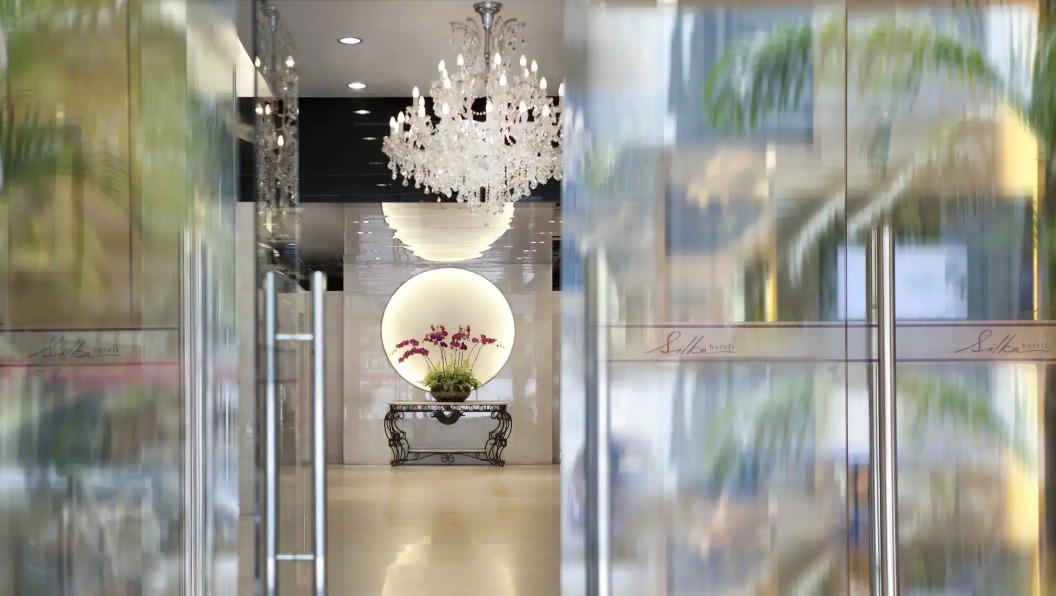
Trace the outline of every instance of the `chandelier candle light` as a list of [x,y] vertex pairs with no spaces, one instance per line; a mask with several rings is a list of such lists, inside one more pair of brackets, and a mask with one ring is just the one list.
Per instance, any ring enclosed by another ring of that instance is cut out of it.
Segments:
[[[417,87],[412,90],[412,105],[390,120],[390,132],[383,142],[393,179],[402,176],[405,187],[413,177],[415,187],[468,204],[472,212],[482,203],[491,214],[501,211],[506,204],[527,196],[539,185],[561,177],[561,103],[547,95],[548,81],[538,75],[538,64],[522,55],[515,64],[511,59],[523,44],[523,23],[515,19],[505,20],[497,16],[502,6],[499,2],[485,1],[473,5],[482,23],[470,18],[452,24],[452,43],[462,47],[452,72],[441,59],[438,68],[441,77],[433,81],[429,94],[432,99],[432,115],[426,110],[426,100]],[[563,97],[563,82],[557,91]]]

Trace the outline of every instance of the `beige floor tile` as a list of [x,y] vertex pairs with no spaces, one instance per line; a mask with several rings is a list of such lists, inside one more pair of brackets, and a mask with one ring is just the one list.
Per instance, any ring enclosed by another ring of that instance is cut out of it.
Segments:
[[[501,469],[481,466],[441,467],[338,466],[328,469],[328,591],[331,596],[558,596],[560,592],[560,480],[557,466],[512,466]],[[309,565],[283,564],[284,596],[307,594],[310,583]]]

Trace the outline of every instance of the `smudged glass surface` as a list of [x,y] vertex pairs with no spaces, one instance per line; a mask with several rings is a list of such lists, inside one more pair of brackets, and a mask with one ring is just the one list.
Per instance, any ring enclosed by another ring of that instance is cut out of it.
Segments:
[[[1045,481],[1046,399],[1053,355],[1048,160],[1052,105],[1047,57],[1049,32],[1034,3],[902,3],[897,9],[872,3],[814,5],[779,1],[742,6],[709,2],[616,4],[569,2],[565,23],[569,68],[566,143],[562,441],[565,594],[582,594],[591,561],[584,451],[587,403],[599,396],[584,394],[590,314],[604,327],[601,397],[611,402],[611,573],[614,594],[857,593],[868,588],[868,486],[870,375],[876,365],[866,250],[868,234],[886,219],[896,231],[895,265],[900,583],[905,594],[1047,594],[1049,524],[1042,513],[1053,492]],[[584,289],[594,282],[600,297],[589,303]]]
[[[233,314],[234,78],[237,42],[231,24],[235,2],[68,0],[8,1],[0,10],[5,84],[2,89],[0,219],[0,395],[2,399],[0,524],[0,595],[183,594],[193,576],[208,589],[224,591],[234,579],[235,526],[238,509],[235,483]],[[186,414],[194,407],[205,451],[192,455]],[[192,299],[196,318],[186,317]]]

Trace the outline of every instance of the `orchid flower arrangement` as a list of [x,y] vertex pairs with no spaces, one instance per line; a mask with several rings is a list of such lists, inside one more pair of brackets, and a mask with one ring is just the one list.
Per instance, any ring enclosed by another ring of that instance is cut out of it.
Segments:
[[[473,369],[485,345],[501,347],[496,338],[491,338],[483,334],[472,336],[471,325],[459,326],[456,332],[450,333],[444,325],[432,325],[429,332],[420,340],[412,338],[399,342],[392,354],[405,350],[398,359],[401,363],[415,356],[421,356],[427,361],[428,372],[421,383],[435,391],[469,391],[477,389],[482,384],[473,373]],[[434,346],[432,356],[426,345]]]

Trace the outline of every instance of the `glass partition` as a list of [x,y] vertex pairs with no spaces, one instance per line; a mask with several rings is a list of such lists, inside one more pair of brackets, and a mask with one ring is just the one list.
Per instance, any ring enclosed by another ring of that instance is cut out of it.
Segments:
[[[862,40],[882,27],[916,47],[944,49],[930,58],[912,93],[904,93],[888,117],[872,108],[889,98],[874,91],[859,100],[859,130],[883,129],[890,139],[890,150],[880,158],[888,174],[872,174],[857,209],[849,214],[851,236],[877,219],[877,207],[901,180],[906,183],[883,209],[895,232],[895,280],[897,325],[898,509],[900,585],[904,593],[1051,594],[1043,572],[1044,496],[1049,493],[1040,450],[1050,429],[1043,416],[1053,333],[1051,296],[1046,293],[1051,232],[1037,218],[1052,207],[1038,195],[1045,170],[1038,167],[1045,117],[1054,107],[1038,86],[1052,86],[1042,59],[1051,35],[1034,2],[990,3],[855,11],[853,35]],[[869,59],[897,64],[902,50],[894,48],[870,49],[863,43],[851,64]],[[930,29],[931,40],[919,37],[924,28]]]
[[0,8],[4,84],[0,90],[0,244],[5,255],[0,266],[0,461],[2,476],[0,503],[0,595],[65,595],[184,594],[196,589],[227,594],[236,576],[234,526],[237,520],[233,407],[235,371],[232,294],[235,99],[234,76],[239,47],[233,24],[234,3],[187,0],[34,0],[6,2]]
[[[1053,536],[1045,505],[1055,494],[1046,481],[1051,344],[1051,147],[1052,25],[1036,2],[809,3],[775,0],[748,3],[692,2],[572,2],[565,13],[568,80],[564,202],[563,369],[564,594],[852,594],[870,590],[872,570],[895,569],[902,594],[1043,594],[1049,591],[1045,545]],[[894,457],[892,557],[870,553],[871,519],[871,459]],[[894,288],[894,362],[877,348],[880,289]],[[870,410],[893,402],[897,429],[894,449],[874,447],[879,417]],[[894,273],[884,276],[873,235],[882,228],[892,229]],[[877,383],[886,362],[895,368],[895,390],[889,403]]]
[[[566,179],[563,208],[566,242],[563,427],[565,494],[564,594],[703,594],[786,593],[845,585],[851,569],[846,546],[865,537],[848,525],[855,505],[848,490],[849,463],[869,455],[848,427],[849,386],[866,375],[864,363],[849,364],[852,337],[839,313],[846,308],[845,295],[824,291],[824,281],[842,278],[845,265],[813,247],[802,247],[801,229],[808,228],[811,242],[834,247],[845,242],[843,87],[816,87],[811,72],[797,73],[798,100],[786,114],[759,122],[745,116],[733,86],[712,73],[741,64],[728,49],[774,31],[791,33],[820,19],[826,11],[808,6],[753,8],[644,3],[620,6],[575,1],[568,9],[565,31],[571,54],[566,135]],[[702,110],[705,87],[719,100]]]
[[255,282],[259,290],[256,326],[259,350],[257,400],[250,405],[257,417],[258,495],[257,589],[263,594],[322,594],[326,587],[317,579],[325,561],[325,530],[316,514],[325,509],[325,496],[316,499],[313,441],[320,439],[313,425],[318,386],[312,368],[324,354],[315,351],[314,334],[323,332],[314,328],[313,322],[320,313],[309,289],[309,273],[303,269],[300,256],[299,151],[299,66],[296,51],[279,6],[272,2],[253,2],[254,58],[258,74],[254,102],[255,124],[255,179],[254,204],[256,211],[255,242],[258,247]]

